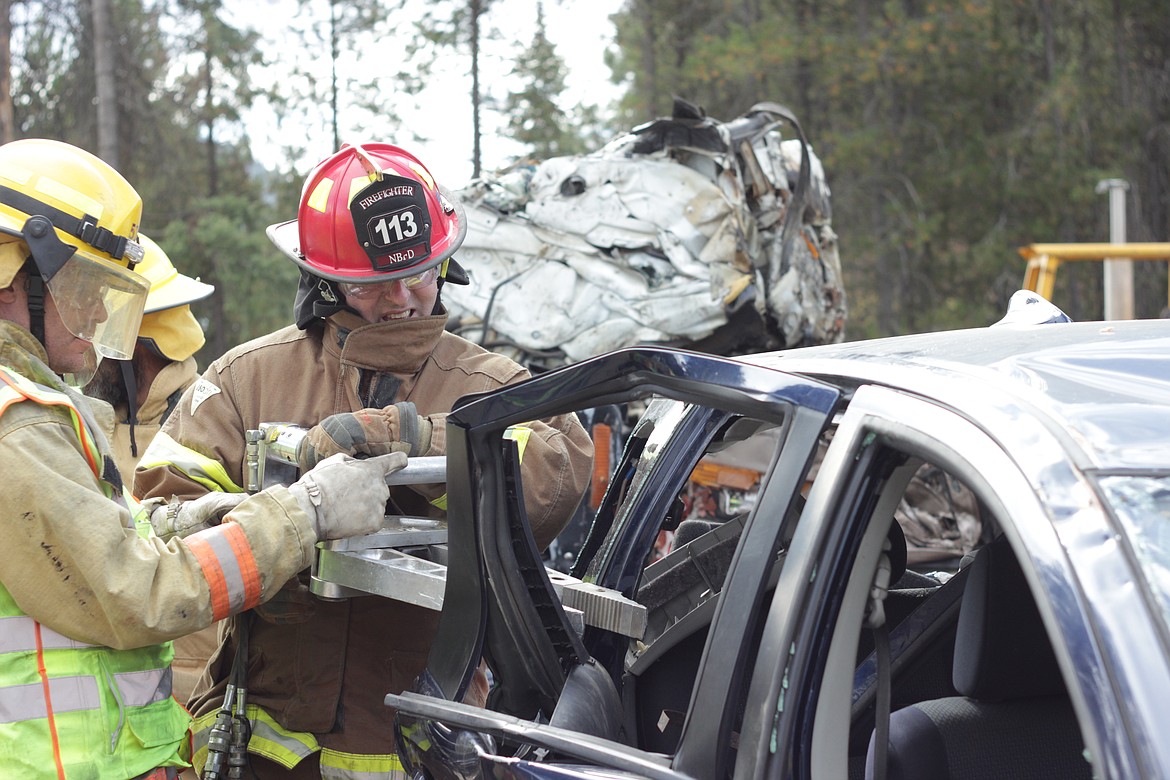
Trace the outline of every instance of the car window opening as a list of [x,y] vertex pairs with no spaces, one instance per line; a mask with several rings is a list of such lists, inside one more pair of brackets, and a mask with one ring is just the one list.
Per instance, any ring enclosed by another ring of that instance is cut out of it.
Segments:
[[[961,745],[984,745],[978,750],[987,756],[1027,754],[1014,776],[1090,777],[1090,767],[1083,757],[1084,743],[1045,628],[1020,567],[998,521],[963,482],[937,465],[921,462],[904,488],[893,516],[905,534],[908,567],[886,594],[884,606],[892,651],[890,732],[893,776],[908,778],[949,777],[945,764],[932,763],[933,757],[950,757]],[[875,694],[881,672],[875,659],[874,632],[860,629],[858,635],[847,765],[851,776],[874,776]],[[986,777],[996,776],[1003,764],[989,761]],[[870,522],[885,522],[875,514]]]

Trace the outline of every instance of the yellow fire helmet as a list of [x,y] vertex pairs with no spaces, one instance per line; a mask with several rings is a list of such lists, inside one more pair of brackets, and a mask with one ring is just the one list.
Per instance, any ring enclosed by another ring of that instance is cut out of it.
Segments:
[[97,354],[91,357],[94,370],[100,356],[125,359],[132,354],[150,284],[132,269],[144,256],[137,239],[142,207],[140,196],[121,175],[101,159],[81,149],[62,142],[42,139],[24,139],[0,145],[0,231],[7,239],[0,249],[0,284],[9,285],[22,266],[30,270],[29,303],[33,334],[43,340],[44,289],[51,293],[63,323],[76,337],[92,342]]
[[191,311],[190,304],[210,296],[215,290],[214,286],[178,272],[167,255],[158,244],[144,234],[139,234],[139,240],[145,251],[144,259],[135,269],[151,282],[138,339],[163,356],[174,361],[183,361],[200,349],[205,342],[204,332]]

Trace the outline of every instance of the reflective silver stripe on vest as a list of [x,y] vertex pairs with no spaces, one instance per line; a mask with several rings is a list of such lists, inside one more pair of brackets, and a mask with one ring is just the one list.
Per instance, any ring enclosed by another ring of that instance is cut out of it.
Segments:
[[173,677],[171,667],[160,669],[122,673],[114,675],[119,690],[122,696],[122,703],[126,706],[145,706],[171,697]]
[[[100,700],[96,678],[92,676],[49,678],[49,693],[54,713],[100,709]],[[0,687],[0,723],[11,723],[48,717],[43,684],[37,683],[4,687]]]
[[[36,650],[35,621],[27,616],[0,617],[0,653],[30,652]],[[41,624],[41,640],[43,649],[76,649],[97,646],[67,637]]]

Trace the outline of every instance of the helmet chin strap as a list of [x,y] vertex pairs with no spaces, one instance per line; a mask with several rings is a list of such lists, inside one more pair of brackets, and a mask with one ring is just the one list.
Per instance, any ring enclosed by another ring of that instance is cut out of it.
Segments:
[[131,449],[131,453],[134,458],[138,458],[138,451],[135,434],[135,427],[138,422],[137,413],[137,384],[134,367],[132,360],[119,360],[121,376],[127,397],[128,420]]
[[45,341],[44,316],[45,312],[45,283],[38,267],[31,257],[27,259],[24,267],[28,274],[27,289],[27,303],[30,321],[29,329],[33,336],[48,350]]

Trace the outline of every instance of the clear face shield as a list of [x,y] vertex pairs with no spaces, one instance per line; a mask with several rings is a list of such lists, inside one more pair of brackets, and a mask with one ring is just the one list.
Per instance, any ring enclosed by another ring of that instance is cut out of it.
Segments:
[[46,282],[63,324],[76,337],[93,343],[99,356],[127,360],[132,357],[149,289],[149,283],[144,277],[117,264],[79,250]]
[[[25,232],[3,231],[24,239],[27,244],[63,325],[76,338],[89,342],[91,347],[85,356],[84,366],[67,373],[64,380],[80,387],[91,379],[102,357],[129,359],[133,354],[150,284],[146,278],[117,263],[59,241],[47,221],[30,229],[34,221],[45,218],[34,217],[27,222]],[[144,251],[136,242],[126,241],[123,256],[132,262],[141,260]]]
[[61,376],[65,382],[77,387],[84,387],[94,376],[103,358],[126,359],[132,358],[150,284],[145,278],[117,264],[79,250],[46,283],[63,325],[75,337],[90,342],[90,347],[86,352],[83,365]]

